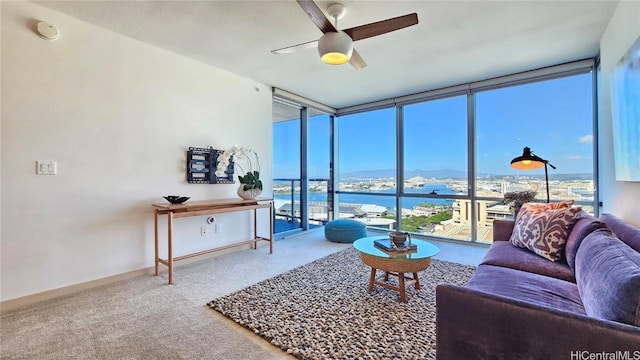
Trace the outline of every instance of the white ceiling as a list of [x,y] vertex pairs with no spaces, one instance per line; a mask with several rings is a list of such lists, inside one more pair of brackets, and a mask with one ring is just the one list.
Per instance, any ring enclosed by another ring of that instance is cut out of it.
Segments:
[[[348,65],[333,66],[322,63],[315,49],[308,49],[291,54],[274,55],[270,50],[318,39],[322,34],[294,0],[281,1],[33,1],[38,4],[122,34],[195,59],[271,86],[277,87],[335,108],[339,108],[470,82],[595,56],[599,49],[599,40],[619,1],[373,1],[343,0],[348,11],[337,27],[348,28],[414,12],[418,13],[419,25],[354,43],[356,48],[369,66],[359,71]],[[322,10],[335,1],[315,1]]]

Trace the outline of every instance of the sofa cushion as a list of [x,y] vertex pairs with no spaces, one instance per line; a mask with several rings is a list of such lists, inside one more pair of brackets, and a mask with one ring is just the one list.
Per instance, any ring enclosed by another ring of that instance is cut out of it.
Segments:
[[552,261],[557,261],[561,259],[568,236],[574,225],[580,217],[582,211],[581,208],[563,208],[552,210],[544,210],[543,208],[527,207],[528,204],[524,204],[518,217],[510,240],[512,244],[519,247],[526,248],[543,257]]
[[560,310],[585,315],[585,310],[581,301],[579,292],[576,284],[566,281],[523,271],[491,265],[479,265],[466,287],[489,293]]
[[640,254],[619,239],[608,229],[598,229],[585,237],[576,254],[575,264],[577,285],[587,314],[594,317],[633,325],[640,326]]
[[628,245],[636,251],[640,253],[640,229],[628,224],[622,220],[611,214],[602,214],[599,218],[599,220],[607,224],[607,225],[613,232],[617,237]]
[[547,260],[531,252],[530,250],[513,246],[509,241],[498,241],[493,243],[482,260],[481,264],[500,266],[524,271],[552,277],[568,281],[575,282],[575,278],[572,271],[564,260],[553,262]]
[[583,211],[579,220],[575,224],[567,239],[565,247],[565,259],[571,271],[575,273],[575,259],[576,253],[583,239],[592,232],[598,229],[608,227],[605,223],[601,222],[591,215]]

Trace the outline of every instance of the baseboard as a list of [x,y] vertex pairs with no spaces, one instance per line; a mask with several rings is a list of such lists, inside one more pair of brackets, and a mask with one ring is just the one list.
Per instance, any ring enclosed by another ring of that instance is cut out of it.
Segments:
[[[155,266],[145,268],[131,271],[107,277],[67,286],[21,297],[0,302],[0,313],[39,302],[48,300],[105,285],[142,276],[148,276],[153,275],[155,271]],[[174,264],[175,267],[186,265],[196,262],[242,250],[251,249],[251,245],[247,245],[234,248],[227,249],[182,260]],[[258,242],[258,248],[268,246],[267,242]],[[160,264],[160,272],[166,271],[166,267]]]
[[115,275],[72,285],[21,297],[0,302],[0,312],[8,311],[15,308],[33,304],[42,301],[48,300],[104,285],[137,277],[146,276],[150,275],[154,273],[154,267],[149,267]]

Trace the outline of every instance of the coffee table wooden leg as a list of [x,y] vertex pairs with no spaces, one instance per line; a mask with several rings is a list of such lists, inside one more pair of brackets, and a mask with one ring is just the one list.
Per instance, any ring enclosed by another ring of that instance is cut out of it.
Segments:
[[406,299],[405,284],[405,278],[404,273],[398,273],[399,283],[400,301],[404,303],[408,302],[407,301]]
[[389,281],[389,272],[385,271],[385,275],[384,279],[385,281]]
[[368,292],[370,293],[372,292],[375,279],[376,273],[376,269],[372,267],[371,270],[370,279],[368,287]]
[[418,276],[416,272],[414,272],[413,275],[413,277],[415,281],[415,289],[418,290],[420,289],[420,284]]

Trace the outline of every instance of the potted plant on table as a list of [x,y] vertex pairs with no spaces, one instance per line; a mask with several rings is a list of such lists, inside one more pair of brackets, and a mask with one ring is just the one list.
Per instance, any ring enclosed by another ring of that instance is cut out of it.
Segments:
[[237,191],[238,196],[244,199],[254,199],[261,194],[263,187],[262,181],[260,179],[260,167],[259,158],[256,152],[250,147],[243,147],[234,146],[224,151],[218,158],[217,168],[215,174],[222,177],[227,176],[225,172],[232,160],[235,167],[239,168],[238,175],[240,185]]

